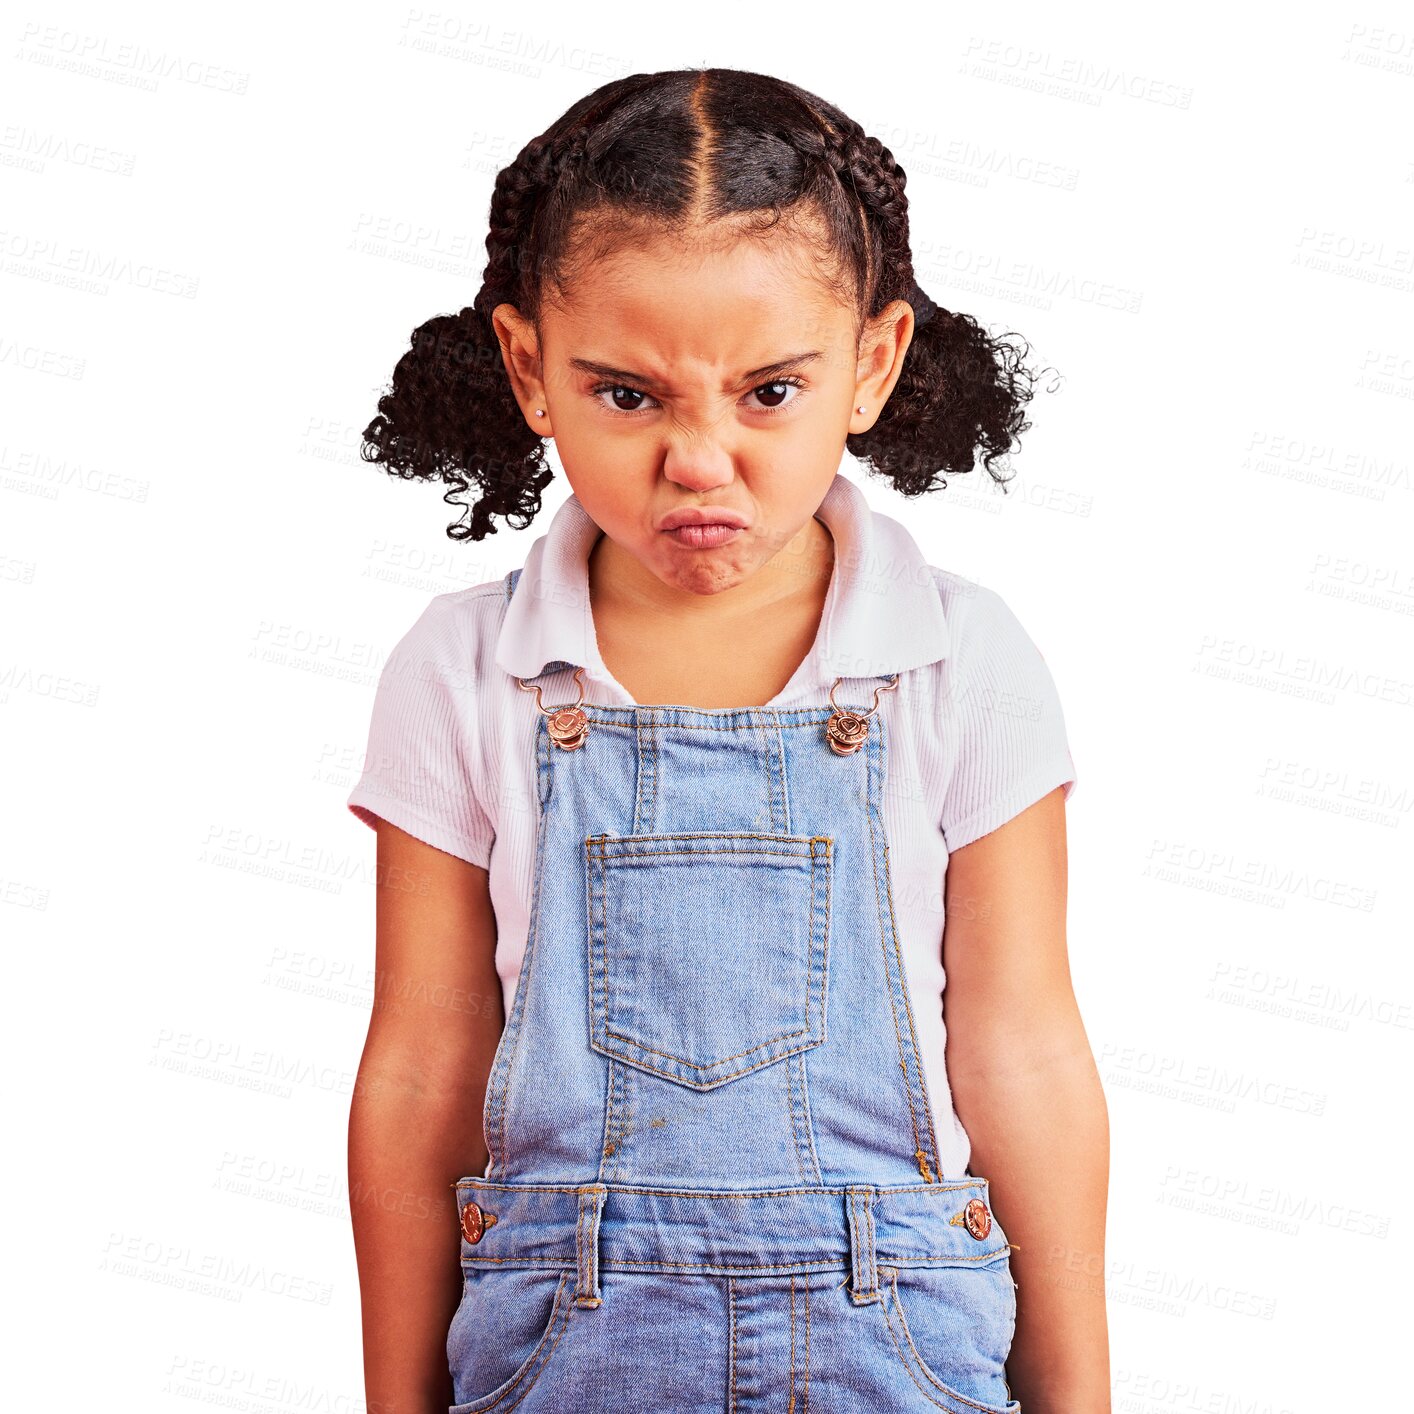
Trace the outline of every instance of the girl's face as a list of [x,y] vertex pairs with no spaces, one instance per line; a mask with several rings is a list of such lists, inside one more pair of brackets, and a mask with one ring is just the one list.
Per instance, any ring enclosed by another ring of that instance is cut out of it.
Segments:
[[[588,514],[610,540],[675,595],[710,595],[734,588],[777,557],[811,519],[839,468],[847,435],[870,428],[898,378],[913,326],[912,308],[903,300],[889,305],[855,344],[852,311],[811,274],[809,247],[784,240],[740,239],[721,249],[685,256],[681,239],[665,238],[589,265],[576,277],[564,307],[545,304],[539,334],[506,304],[494,316],[517,397],[534,432],[555,438],[568,483]],[[675,526],[686,511],[700,524]]]

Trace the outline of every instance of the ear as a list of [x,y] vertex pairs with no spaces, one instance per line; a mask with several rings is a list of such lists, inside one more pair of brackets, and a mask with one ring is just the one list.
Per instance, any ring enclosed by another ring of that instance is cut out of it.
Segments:
[[[908,301],[899,299],[891,302],[867,323],[862,334],[856,372],[856,382],[848,430],[851,435],[866,431],[874,425],[900,376],[915,327],[914,311]],[[857,410],[861,405],[866,410],[862,413]]]
[[[493,310],[491,320],[500,348],[507,375],[514,394],[528,425],[536,435],[544,437],[552,436],[550,409],[545,393],[539,342],[533,325],[510,303],[502,303]],[[537,408],[543,412],[543,416],[535,416]]]

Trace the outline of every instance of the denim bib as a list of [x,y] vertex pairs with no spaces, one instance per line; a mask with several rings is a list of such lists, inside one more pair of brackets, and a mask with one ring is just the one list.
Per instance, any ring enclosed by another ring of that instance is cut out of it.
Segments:
[[[1017,1414],[1003,1375],[1016,1314],[1007,1238],[991,1209],[986,1178],[943,1174],[894,916],[881,800],[887,783],[888,729],[877,702],[896,676],[865,680],[865,705],[735,709],[577,704],[540,709],[534,736],[539,817],[528,936],[518,984],[487,1084],[483,1121],[490,1156],[486,1174],[457,1181],[464,1292],[446,1341],[459,1414],[475,1410],[771,1410],[941,1409]],[[558,682],[573,664],[547,665]],[[521,571],[505,576],[508,603]]]

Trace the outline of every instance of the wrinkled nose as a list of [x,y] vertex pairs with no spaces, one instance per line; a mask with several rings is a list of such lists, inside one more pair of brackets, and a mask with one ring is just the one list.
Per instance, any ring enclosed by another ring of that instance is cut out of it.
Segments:
[[715,435],[685,435],[665,440],[661,456],[661,465],[665,478],[687,490],[698,492],[713,490],[732,483],[736,474],[736,455],[723,438]]

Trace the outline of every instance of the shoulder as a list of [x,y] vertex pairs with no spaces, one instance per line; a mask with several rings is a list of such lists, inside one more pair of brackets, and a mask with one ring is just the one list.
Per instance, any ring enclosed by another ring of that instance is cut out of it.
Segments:
[[434,596],[393,646],[383,667],[374,702],[363,771],[347,801],[349,809],[367,825],[382,818],[428,844],[477,865],[487,868],[495,833],[497,792],[488,768],[483,728],[482,664],[489,661],[505,582],[497,580]]
[[473,685],[482,665],[491,661],[507,598],[504,576],[462,589],[433,595],[394,646],[385,671],[410,672],[444,681],[450,686],[459,682]]
[[999,655],[1039,653],[1032,638],[1005,598],[994,588],[949,570],[929,564],[928,569],[940,599],[949,630],[949,658],[953,671],[960,671]]
[[991,587],[938,567],[930,567],[949,624],[949,655],[938,664],[937,699],[929,719],[931,758],[942,795],[937,814],[950,852],[995,829],[1057,786],[1064,786],[1067,799],[1075,789],[1076,773],[1068,742],[1064,713],[1053,675],[1039,646],[1002,595]]
[[502,576],[463,589],[437,594],[430,599],[416,622],[430,632],[474,632],[490,621],[499,621],[508,600],[506,576]]
[[1000,739],[1012,736],[1025,723],[1050,722],[1056,731],[1063,731],[1063,714],[1055,678],[1039,644],[1002,594],[992,587],[945,569],[930,566],[948,625],[949,646],[933,684],[939,707],[937,726],[949,733],[968,723],[977,733],[985,729]]

